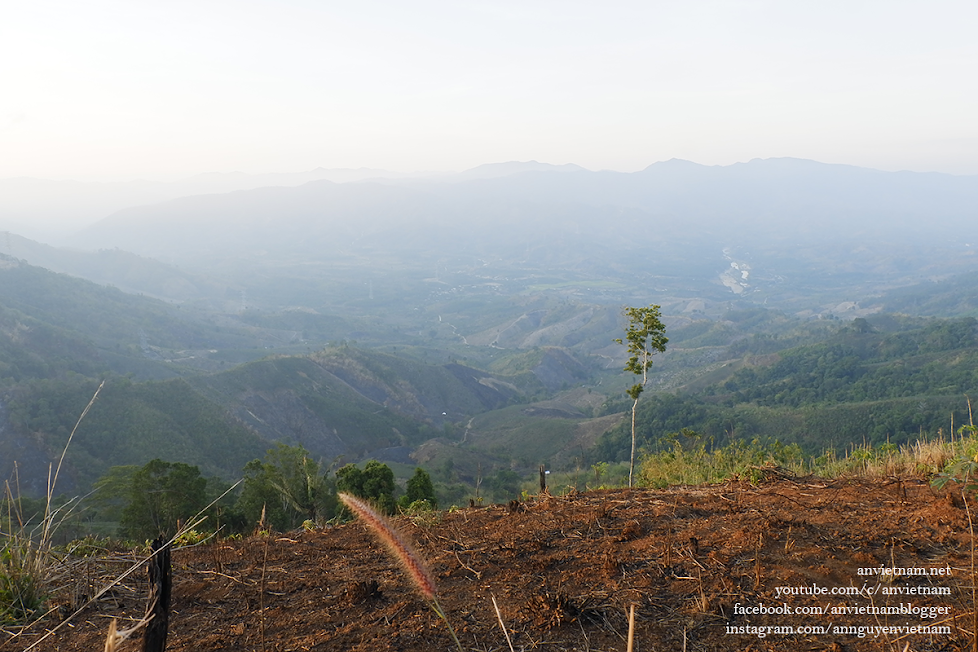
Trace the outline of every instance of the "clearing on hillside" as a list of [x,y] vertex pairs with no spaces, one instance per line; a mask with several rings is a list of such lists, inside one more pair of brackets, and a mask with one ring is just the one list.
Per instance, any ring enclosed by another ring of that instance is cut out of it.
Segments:
[[[894,478],[875,480],[788,478],[775,474],[758,486],[742,483],[657,490],[607,490],[556,497],[544,495],[525,503],[460,510],[394,521],[430,563],[439,587],[441,603],[466,650],[496,651],[509,649],[490,600],[495,596],[515,650],[604,652],[626,649],[627,609],[636,604],[636,651],[715,651],[724,650],[947,651],[971,649],[973,625],[971,536],[961,495],[935,491],[919,478]],[[337,527],[229,541],[174,551],[174,585],[168,651],[445,651],[456,649],[447,631],[387,553],[359,521]],[[144,614],[147,584],[141,572],[40,642],[34,650],[67,652],[101,650],[111,616],[119,618],[121,629]],[[58,597],[64,615],[124,563],[90,559],[82,564]],[[51,617],[20,634],[8,627],[0,641],[0,650],[24,650],[59,622]],[[120,650],[139,650],[141,642],[129,639]]]

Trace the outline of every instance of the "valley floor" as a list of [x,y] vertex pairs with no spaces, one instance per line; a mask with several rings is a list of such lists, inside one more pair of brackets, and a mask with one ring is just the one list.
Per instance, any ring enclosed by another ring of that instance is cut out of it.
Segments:
[[[845,479],[789,478],[772,471],[768,480],[756,486],[743,483],[655,490],[604,490],[560,497],[542,496],[520,505],[471,508],[395,522],[429,562],[440,589],[441,603],[465,650],[509,650],[491,601],[495,596],[515,650],[603,651],[626,650],[627,608],[636,605],[636,650],[739,650],[929,651],[970,649],[973,629],[972,554],[967,512],[959,494],[936,491],[919,478]],[[445,651],[455,649],[445,627],[414,590],[402,571],[360,522],[335,527],[179,549],[173,553],[173,595],[168,650],[258,650]],[[49,652],[102,650],[110,616],[118,617],[122,629],[145,610],[146,583],[141,571],[112,594],[89,606],[33,649]],[[23,650],[58,622],[49,620],[15,638],[9,630],[0,641],[0,650]],[[99,573],[91,565],[85,577],[79,572],[61,598],[67,602],[92,593],[89,583]],[[140,650],[140,640],[129,640],[119,650]]]

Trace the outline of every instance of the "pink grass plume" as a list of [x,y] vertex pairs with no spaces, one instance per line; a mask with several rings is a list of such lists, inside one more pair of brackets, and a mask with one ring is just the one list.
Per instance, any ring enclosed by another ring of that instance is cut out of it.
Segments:
[[419,555],[390,523],[363,499],[344,493],[338,493],[338,498],[342,502],[371,528],[407,571],[419,592],[427,601],[431,608],[445,624],[459,652],[464,652],[454,630],[437,598],[437,588],[430,570]]
[[437,590],[435,582],[430,571],[419,555],[390,523],[364,500],[349,494],[339,493],[338,498],[352,511],[370,527],[406,570],[420,593],[426,600],[435,601]]

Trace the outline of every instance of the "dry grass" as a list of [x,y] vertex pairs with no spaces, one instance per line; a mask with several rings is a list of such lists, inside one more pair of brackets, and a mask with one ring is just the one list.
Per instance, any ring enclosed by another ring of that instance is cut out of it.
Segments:
[[704,445],[685,447],[677,443],[670,450],[648,455],[644,458],[640,473],[640,485],[662,488],[667,486],[712,484],[737,479],[757,481],[774,471],[778,475],[832,478],[851,477],[855,478],[932,477],[944,471],[955,461],[975,458],[978,453],[978,437],[970,434],[950,441],[940,436],[934,439],[922,439],[900,446],[887,443],[875,447],[868,444],[849,447],[841,455],[831,450],[818,457],[807,456],[797,445],[783,445],[778,443],[736,442],[721,448],[709,449]]

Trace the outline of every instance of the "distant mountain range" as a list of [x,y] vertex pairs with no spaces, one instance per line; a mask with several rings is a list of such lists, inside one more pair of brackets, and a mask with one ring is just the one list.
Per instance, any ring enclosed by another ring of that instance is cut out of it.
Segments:
[[325,179],[341,183],[381,177],[396,178],[407,175],[381,170],[367,169],[318,169],[306,172],[269,174],[221,173],[207,173],[169,182],[139,180],[119,182],[86,182],[29,178],[0,178],[0,229],[57,244],[62,243],[67,235],[122,209],[193,195],[221,193],[272,186],[298,186],[312,181]]
[[62,244],[71,233],[123,209],[194,195],[226,193],[265,187],[295,187],[312,181],[327,180],[337,183],[349,183],[372,179],[398,179],[424,177],[451,179],[493,178],[527,170],[584,170],[574,165],[555,166],[532,162],[528,163],[506,163],[482,165],[458,174],[426,173],[406,174],[372,168],[319,168],[305,172],[287,173],[246,174],[241,172],[201,174],[169,182],[136,180],[119,182],[88,182],[42,179],[25,177],[0,179],[0,229],[54,244]]
[[239,246],[267,248],[269,236],[274,240],[294,234],[334,242],[343,236],[357,237],[376,230],[464,225],[476,230],[489,224],[598,232],[610,214],[630,213],[629,218],[653,223],[667,232],[696,228],[730,236],[767,234],[788,237],[800,235],[819,240],[912,234],[933,239],[954,236],[969,244],[978,234],[978,177],[904,172],[894,173],[794,159],[769,159],[728,166],[705,166],[679,160],[661,162],[635,173],[591,172],[575,166],[549,166],[532,162],[482,166],[457,176],[422,179],[387,179],[341,184],[319,179],[298,187],[267,188],[181,198],[119,211],[77,234],[73,244],[91,248],[116,246],[143,254],[155,254],[178,243],[182,251],[217,245],[229,251]]
[[[428,173],[406,175],[379,169],[317,169],[306,172],[273,174],[209,173],[170,182],[131,181],[102,183],[18,178],[0,179],[0,228],[51,242],[61,242],[68,232],[89,225],[118,211],[194,195],[217,194],[268,187],[296,187],[316,180],[347,184],[371,180],[387,184],[413,185],[464,203],[465,196],[541,204],[578,203],[639,208],[661,216],[722,217],[727,219],[759,221],[821,216],[842,224],[855,217],[860,221],[885,215],[906,221],[934,209],[939,217],[970,215],[974,205],[978,176],[957,176],[934,173],[890,172],[786,158],[753,161],[726,166],[705,166],[677,159],[656,163],[637,173],[592,172],[574,164],[552,165],[534,161],[487,164],[456,174]],[[492,181],[481,185],[465,185],[473,181]]]

